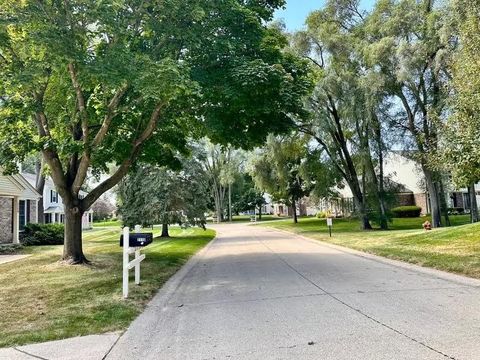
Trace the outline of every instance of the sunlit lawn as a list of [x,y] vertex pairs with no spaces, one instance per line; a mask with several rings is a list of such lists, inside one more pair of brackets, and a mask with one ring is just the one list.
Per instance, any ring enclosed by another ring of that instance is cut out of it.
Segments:
[[105,221],[97,221],[93,223],[93,227],[95,228],[102,227],[121,227],[122,225],[121,221],[119,220],[109,220]]
[[[84,234],[84,250],[87,257],[93,264],[89,266],[71,266],[63,265],[58,262],[62,250],[62,246],[35,247],[27,248],[26,252],[33,255],[23,260],[0,265],[0,347],[22,344],[125,329],[129,324],[141,311],[157,290],[195,253],[214,237],[214,231],[210,230],[172,228],[170,232],[173,238],[165,240],[158,238],[145,251],[146,257],[141,266],[142,285],[138,286],[131,285],[130,299],[122,300],[121,284],[122,280],[122,256],[119,240],[120,229],[114,228],[95,229]],[[155,234],[159,235],[159,229],[154,229]]]
[[330,239],[325,220],[313,218],[302,218],[296,226],[291,220],[268,223],[261,225],[298,233],[311,238],[390,258],[457,273],[473,277],[480,278],[480,224],[469,224],[469,215],[451,216],[452,227],[437,229],[427,232],[422,229],[422,224],[427,218],[405,219],[394,219],[390,231],[360,231],[358,220],[334,219],[333,230],[333,235]]

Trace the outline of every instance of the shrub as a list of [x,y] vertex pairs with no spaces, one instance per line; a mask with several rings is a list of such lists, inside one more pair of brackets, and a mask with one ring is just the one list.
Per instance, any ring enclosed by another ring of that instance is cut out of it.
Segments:
[[331,216],[331,212],[329,211],[319,211],[316,215],[317,218],[323,219]]
[[394,217],[401,218],[412,218],[419,217],[421,212],[422,208],[417,206],[402,206],[391,209],[392,214],[393,213]]
[[465,209],[461,207],[451,207],[453,208],[448,208],[448,214],[455,215],[463,214],[465,213]]
[[62,245],[64,242],[64,224],[27,224],[24,229],[21,239],[22,244],[27,246],[50,245]]
[[23,247],[21,244],[0,244],[0,255],[10,255],[18,253]]

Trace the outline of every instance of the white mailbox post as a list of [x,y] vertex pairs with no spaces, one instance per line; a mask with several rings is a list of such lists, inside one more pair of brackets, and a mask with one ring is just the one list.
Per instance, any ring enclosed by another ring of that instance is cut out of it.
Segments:
[[[129,270],[135,267],[135,282],[138,286],[140,283],[140,264],[145,258],[145,254],[141,255],[140,251],[141,247],[130,247],[130,231],[129,227],[124,227],[123,230],[123,297],[126,298],[128,297],[129,287]],[[139,233],[141,228],[138,224],[135,228],[135,232]],[[135,258],[131,261],[129,259],[129,254],[135,254]]]

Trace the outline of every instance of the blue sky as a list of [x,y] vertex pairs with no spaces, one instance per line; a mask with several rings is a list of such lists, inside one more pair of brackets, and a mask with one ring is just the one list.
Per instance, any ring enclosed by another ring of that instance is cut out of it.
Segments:
[[[323,6],[324,2],[323,0],[287,0],[287,5],[285,10],[279,10],[276,15],[276,19],[283,19],[285,22],[288,30],[291,31],[298,30],[302,28],[306,18],[309,13],[313,10],[319,9]],[[372,7],[375,1],[376,0],[362,0],[362,8],[368,9]]]

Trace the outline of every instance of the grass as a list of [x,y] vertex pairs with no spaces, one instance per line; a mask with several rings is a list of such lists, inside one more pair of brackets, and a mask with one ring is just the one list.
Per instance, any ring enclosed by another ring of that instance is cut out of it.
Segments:
[[95,228],[100,227],[121,227],[122,225],[121,221],[119,220],[109,220],[105,221],[98,221],[93,223],[93,227]]
[[[141,271],[142,282],[140,286],[131,285],[129,300],[123,300],[121,291],[122,275],[122,256],[119,244],[119,230],[115,228],[92,229],[84,234],[84,252],[93,264],[88,266],[67,266],[58,262],[62,250],[61,246],[28,247],[24,251],[33,255],[25,259],[10,263],[0,265],[0,347],[47,341],[70,337],[125,329],[142,310],[157,290],[195,253],[212,239],[215,233],[211,230],[172,228],[170,232],[173,237],[166,240],[158,238],[145,249],[146,259],[142,262]],[[155,228],[155,235],[159,235],[159,230]]]
[[427,218],[405,219],[394,219],[390,231],[360,231],[358,220],[334,219],[333,230],[333,237],[329,237],[325,220],[313,218],[302,218],[296,226],[292,221],[281,221],[262,225],[297,233],[311,238],[381,256],[464,275],[480,279],[480,224],[469,224],[469,215],[451,217],[452,227],[441,228],[426,232],[420,227]]

